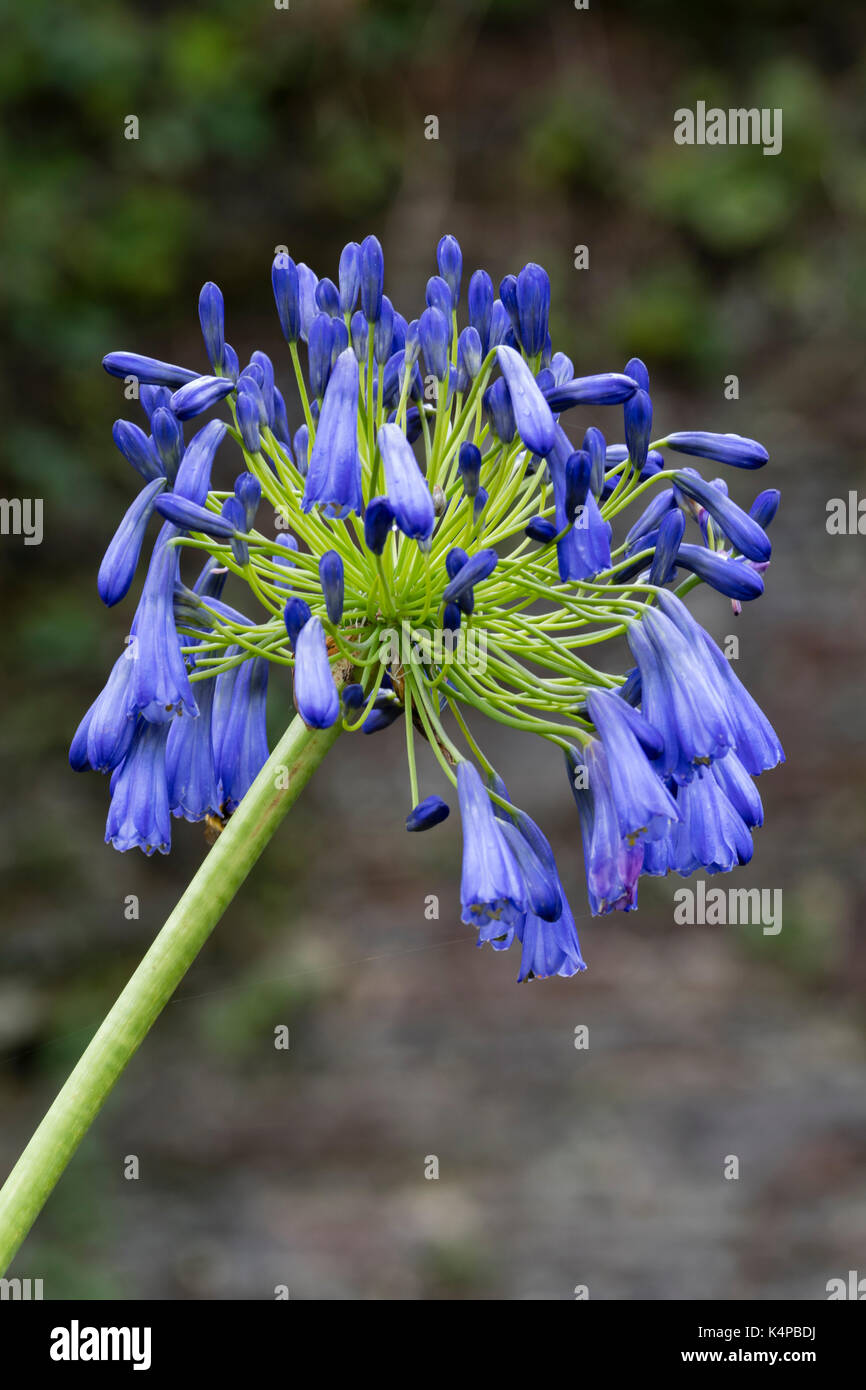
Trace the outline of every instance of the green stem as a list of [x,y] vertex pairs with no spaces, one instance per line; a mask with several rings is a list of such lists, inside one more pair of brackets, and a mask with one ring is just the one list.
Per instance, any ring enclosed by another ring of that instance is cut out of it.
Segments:
[[63,1087],[0,1192],[0,1273],[5,1271],[119,1077],[164,1008],[291,806],[338,737],[340,723],[325,731],[310,730],[296,717],[229,821]]

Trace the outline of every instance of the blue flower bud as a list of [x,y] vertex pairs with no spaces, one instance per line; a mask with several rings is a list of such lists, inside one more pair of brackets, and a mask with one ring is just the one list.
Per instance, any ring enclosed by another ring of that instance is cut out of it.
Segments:
[[548,334],[548,324],[550,304],[550,282],[546,270],[534,263],[528,263],[518,275],[516,285],[516,303],[518,322],[518,334],[524,350],[531,359],[543,351]]
[[222,523],[231,527],[232,554],[235,558],[235,562],[243,569],[250,563],[250,554],[249,545],[241,538],[238,532],[246,530],[246,508],[238,496],[232,496],[232,498],[227,498],[221,507],[220,512]]
[[344,708],[347,712],[360,710],[366,702],[366,696],[363,686],[359,683],[352,683],[343,687],[341,693],[341,697]]
[[152,421],[153,414],[159,408],[169,406],[172,391],[169,387],[161,386],[141,385],[139,393],[139,401],[149,421]]
[[480,486],[473,499],[473,522],[477,524],[486,505],[489,498],[489,494],[485,488]]
[[316,304],[315,295],[318,282],[318,278],[311,268],[302,262],[298,264],[300,315],[300,336],[304,341],[308,341],[310,327],[315,316],[319,311]]
[[660,586],[668,582],[674,572],[677,556],[685,529],[685,517],[679,507],[665,512],[659,525],[655,551],[649,575],[649,584]]
[[327,313],[317,313],[310,326],[308,345],[308,361],[311,394],[320,401],[324,396],[332,368],[333,320]]
[[199,374],[187,369],[139,354],[124,352],[112,352],[103,357],[103,366],[108,374],[121,379],[134,376],[141,385],[167,386],[173,389],[195,380]]
[[764,588],[763,580],[752,565],[744,560],[727,558],[718,552],[711,551],[701,546],[681,544],[677,554],[677,565],[696,574],[713,588],[735,600],[748,601],[761,596]]
[[640,517],[630,529],[625,539],[626,548],[631,548],[638,540],[657,529],[665,513],[677,504],[673,490],[669,488],[653,498]]
[[449,373],[450,320],[436,307],[428,307],[422,314],[418,322],[419,339],[427,370],[440,382],[447,380]]
[[557,530],[553,523],[541,517],[531,518],[525,529],[528,537],[542,544],[548,544],[557,536]]
[[526,362],[515,350],[504,345],[497,348],[497,360],[508,388],[516,429],[523,443],[533,453],[544,457],[553,448],[556,426],[550,407],[540,391]]
[[129,421],[117,420],[112,427],[112,437],[117,448],[147,482],[163,476],[163,468],[152,441],[139,426]]
[[303,423],[295,433],[293,440],[293,453],[297,469],[302,477],[306,477],[308,469],[309,455],[309,431],[307,425]]
[[451,295],[452,304],[455,309],[459,303],[463,263],[462,253],[458,242],[452,235],[446,234],[440,240],[437,247],[437,263],[440,274],[447,284]]
[[324,277],[318,281],[315,291],[315,301],[318,309],[331,317],[339,317],[341,313],[341,304],[339,290],[331,279]]
[[383,460],[388,501],[399,529],[410,538],[426,540],[432,535],[435,519],[432,497],[428,486],[406,437],[397,424],[382,425],[378,433],[377,444]]
[[362,733],[366,735],[372,735],[385,729],[402,717],[404,711],[401,705],[397,704],[389,707],[374,708],[362,725]]
[[384,366],[391,355],[392,351],[394,312],[390,299],[383,295],[381,303],[381,310],[374,329],[374,358],[378,365]]
[[589,454],[585,451],[578,451],[571,454],[566,463],[565,472],[565,519],[569,524],[573,523],[578,509],[583,507],[588,496],[593,464]]
[[343,615],[345,589],[343,560],[337,551],[331,549],[322,555],[319,562],[319,576],[329,620],[335,625],[339,625]]
[[462,329],[458,340],[457,363],[458,375],[457,390],[462,393],[467,392],[480,371],[483,358],[481,340],[476,329],[472,327]]
[[237,352],[230,344],[226,343],[224,349],[224,375],[228,376],[231,380],[236,381],[239,373],[239,360]]
[[237,423],[247,452],[254,455],[260,453],[261,447],[260,428],[261,424],[259,406],[252,393],[242,391],[238,393],[237,404]]
[[683,432],[670,435],[660,443],[675,451],[743,468],[755,468],[763,466],[768,460],[769,456],[765,448],[756,441],[734,434],[719,434],[707,432]]
[[164,517],[174,525],[184,530],[200,532],[218,539],[232,539],[236,527],[221,516],[185,498],[170,493],[156,499],[155,508]]
[[207,282],[202,288],[199,298],[199,317],[208,359],[215,371],[221,370],[224,358],[225,340],[224,301],[222,293],[214,282]]
[[360,269],[361,308],[367,323],[374,323],[379,317],[382,302],[384,275],[384,260],[382,248],[377,238],[373,235],[368,235],[361,244],[359,261]]
[[166,485],[166,479],[160,476],[147,485],[129,507],[105,553],[99,572],[97,584],[99,595],[106,606],[112,606],[121,600],[129,590],[135,573],[147,525],[154,509],[154,503]]
[[341,318],[332,320],[332,339],[331,362],[332,369],[340,355],[350,347],[349,331]]
[[435,795],[431,795],[417,804],[410,813],[406,820],[406,830],[412,832],[419,832],[431,828],[445,820],[451,812],[447,803],[441,798]]
[[381,556],[394,524],[394,514],[387,498],[379,496],[371,499],[366,507],[364,517],[364,535],[366,547],[374,554]]
[[445,566],[449,579],[453,579],[468,561],[469,557],[467,552],[461,547],[452,547],[446,555]]
[[464,492],[468,497],[473,497],[477,494],[480,482],[480,475],[482,464],[482,456],[479,448],[470,441],[465,441],[460,447],[458,457],[458,471],[462,479]]
[[552,372],[555,384],[559,386],[571,381],[574,377],[574,370],[572,361],[563,352],[558,352],[552,355],[550,366],[550,371]]
[[639,389],[624,403],[625,437],[629,455],[636,467],[641,470],[646,462],[652,424],[652,404],[649,394],[643,389]]
[[635,357],[629,360],[624,369],[624,374],[634,380],[640,389],[648,393],[649,391],[649,376],[647,368],[641,359]]
[[234,388],[234,383],[229,379],[224,377],[202,376],[181,387],[172,395],[170,405],[178,419],[183,420],[198,416],[226,397]]
[[704,507],[731,543],[749,559],[759,562],[769,560],[772,551],[771,543],[760,525],[729,498],[715,488],[692,469],[684,469],[676,474],[675,482],[680,491]]
[[287,342],[292,345],[297,342],[301,332],[300,290],[298,269],[292,258],[285,253],[277,253],[272,268],[272,284],[280,325]]
[[433,276],[428,280],[426,288],[426,302],[428,307],[437,308],[446,320],[448,327],[448,337],[450,342],[453,330],[452,313],[454,306],[449,286],[441,276]]
[[461,610],[458,604],[452,601],[445,604],[443,612],[442,626],[444,631],[456,631],[460,629],[462,618]]
[[301,717],[309,728],[329,728],[335,723],[340,713],[339,699],[328,657],[325,633],[319,618],[313,615],[301,628],[294,642],[295,654],[294,692],[296,706]]
[[184,450],[183,428],[173,411],[167,407],[159,407],[154,411],[151,422],[153,444],[159,457],[164,473],[170,482],[174,482]]
[[760,493],[756,498],[749,511],[749,515],[764,529],[773,521],[779,506],[781,495],[779,491],[774,489],[770,489]]
[[613,373],[604,373],[590,376],[576,378],[545,393],[548,403],[553,411],[561,411],[578,404],[610,405],[623,403],[631,397],[638,388],[636,382],[623,374]]
[[[516,426],[511,397],[504,377],[494,382],[484,393],[482,401],[485,412],[495,435],[504,443],[511,443],[516,432]],[[503,347],[498,351],[511,350]]]
[[256,476],[249,472],[242,472],[235,481],[234,490],[235,495],[243,507],[243,526],[239,528],[247,532],[251,530],[254,524],[262,493],[261,484]]
[[100,773],[112,772],[123,760],[129,750],[135,732],[136,722],[131,706],[131,683],[133,671],[133,652],[127,646],[116,661],[105,685],[79,727],[70,752],[70,762],[77,771],[89,767]]
[[261,388],[266,410],[266,419],[269,428],[274,429],[276,414],[276,391],[273,364],[269,356],[260,350],[256,350],[251,355],[251,366],[257,366],[261,373]]
[[603,489],[606,457],[606,444],[604,436],[600,430],[591,426],[585,433],[582,448],[589,454],[592,461],[592,469],[590,481],[590,489],[594,496],[598,497]]
[[487,351],[503,344],[508,340],[511,329],[510,319],[504,305],[500,299],[496,299],[493,304],[491,312],[487,345]]
[[392,354],[399,353],[404,353],[408,330],[408,323],[402,314],[395,310],[393,318],[393,328],[391,350]]
[[174,494],[185,497],[199,505],[203,505],[209,492],[211,472],[215,454],[226,433],[226,424],[214,419],[198,431],[184,452],[174,485]]
[[358,362],[362,364],[366,363],[368,352],[368,323],[360,309],[352,317],[350,327],[350,333],[353,352]]
[[479,551],[465,562],[443,591],[443,599],[445,603],[458,600],[460,596],[492,574],[498,562],[498,555],[494,549],[490,548]]
[[361,275],[360,268],[360,246],[355,242],[349,242],[343,249],[340,258],[338,274],[341,312],[345,315],[353,312],[359,295]]
[[499,297],[507,314],[510,325],[519,340],[519,315],[517,289],[517,277],[512,274],[507,274],[501,282],[499,289]]
[[470,324],[478,333],[482,347],[482,352],[485,356],[489,347],[491,319],[495,294],[492,280],[486,270],[480,269],[474,272],[469,282],[468,297],[468,309]]
[[352,351],[347,349],[339,358],[332,371],[324,397],[308,470],[302,507],[305,512],[320,502],[331,508],[334,516],[345,517],[350,511],[362,512],[361,463],[358,442],[358,407],[359,385],[357,363]]
[[284,621],[291,646],[295,650],[298,634],[311,617],[311,610],[305,601],[293,596],[287,602],[284,609]]

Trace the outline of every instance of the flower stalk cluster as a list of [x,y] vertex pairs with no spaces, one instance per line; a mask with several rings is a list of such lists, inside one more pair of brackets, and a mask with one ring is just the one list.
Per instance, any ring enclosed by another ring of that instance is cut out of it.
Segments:
[[[244,367],[225,336],[223,296],[213,283],[201,291],[199,311],[209,369],[203,373],[125,351],[104,358],[109,374],[137,381],[147,426],[119,420],[113,440],[144,483],[105,553],[97,586],[106,605],[121,602],[133,584],[149,526],[160,522],[125,648],[74,737],[70,762],[111,774],[111,804],[105,838],[119,849],[168,852],[173,816],[220,826],[234,812],[269,755],[265,717],[269,678],[288,668],[296,707],[307,727],[378,733],[400,723],[405,734],[410,832],[426,830],[447,818],[449,803],[420,786],[415,744],[427,742],[458,800],[463,823],[462,915],[495,950],[521,943],[520,979],[575,974],[585,965],[550,844],[532,820],[514,804],[478,738],[479,715],[559,747],[578,810],[592,912],[635,908],[640,874],[723,872],[748,861],[763,811],[752,779],[784,757],[776,734],[682,599],[701,581],[740,605],[762,594],[778,492],[761,492],[748,514],[730,500],[723,480],[706,481],[685,459],[756,469],[768,460],[760,444],[731,434],[672,433],[653,440],[649,372],[637,358],[621,371],[579,376],[549,334],[550,284],[544,269],[531,263],[495,287],[483,269],[469,278],[462,327],[463,259],[455,238],[442,237],[421,313],[407,321],[384,294],[384,258],[373,236],[344,247],[336,280],[321,278],[282,252],[272,266],[273,290],[297,399],[294,429],[270,357],[257,350]],[[621,411],[621,443],[587,420],[573,433],[579,406]],[[635,664],[621,673],[599,666],[602,644],[624,636]],[[241,460],[230,490],[213,486],[230,443]],[[185,438],[190,424],[216,408],[224,412]]]

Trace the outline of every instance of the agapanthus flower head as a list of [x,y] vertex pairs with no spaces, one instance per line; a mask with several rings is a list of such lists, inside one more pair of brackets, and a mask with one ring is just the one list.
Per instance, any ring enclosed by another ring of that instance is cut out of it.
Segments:
[[[728,493],[727,483],[670,462],[683,454],[750,469],[768,460],[763,446],[737,435],[676,431],[653,442],[649,371],[637,357],[621,371],[587,371],[550,340],[550,281],[533,261],[496,283],[483,268],[470,275],[461,323],[462,254],[447,234],[439,240],[430,278],[403,315],[384,293],[384,255],[375,235],[348,244],[327,275],[280,251],[271,278],[289,365],[256,350],[243,367],[225,336],[223,294],[209,281],[198,300],[206,360],[189,367],[125,352],[104,358],[109,375],[138,380],[144,425],[118,420],[114,442],[142,480],[99,569],[99,593],[116,604],[132,589],[151,530],[154,538],[126,648],[74,735],[69,762],[111,774],[108,839],[120,849],[168,850],[172,814],[193,821],[231,816],[269,757],[265,714],[269,686],[284,709],[291,699],[310,731],[341,728],[409,748],[407,830],[430,830],[445,819],[454,800],[422,786],[415,742],[426,742],[460,805],[463,830],[462,915],[496,951],[520,945],[519,979],[575,976],[585,967],[561,874],[542,830],[515,804],[481,746],[480,715],[564,750],[582,838],[589,904],[594,914],[635,908],[640,875],[719,873],[748,861],[764,811],[752,778],[784,759],[778,737],[717,646],[681,601],[700,581],[740,603],[764,591],[778,491],[766,490],[746,513]],[[623,673],[601,667],[602,643],[625,632],[635,663]],[[212,409],[221,413],[185,440],[183,422]],[[623,406],[623,443],[611,434],[610,406]],[[229,445],[238,449],[234,482],[223,483]]]

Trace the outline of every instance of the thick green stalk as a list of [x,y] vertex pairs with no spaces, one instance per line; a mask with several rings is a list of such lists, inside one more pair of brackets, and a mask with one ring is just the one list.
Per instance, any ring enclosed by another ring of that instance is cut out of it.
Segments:
[[340,723],[325,731],[310,730],[296,717],[262,769],[87,1048],[0,1191],[0,1274],[7,1268],[111,1090],[182,979],[270,839],[340,733]]

